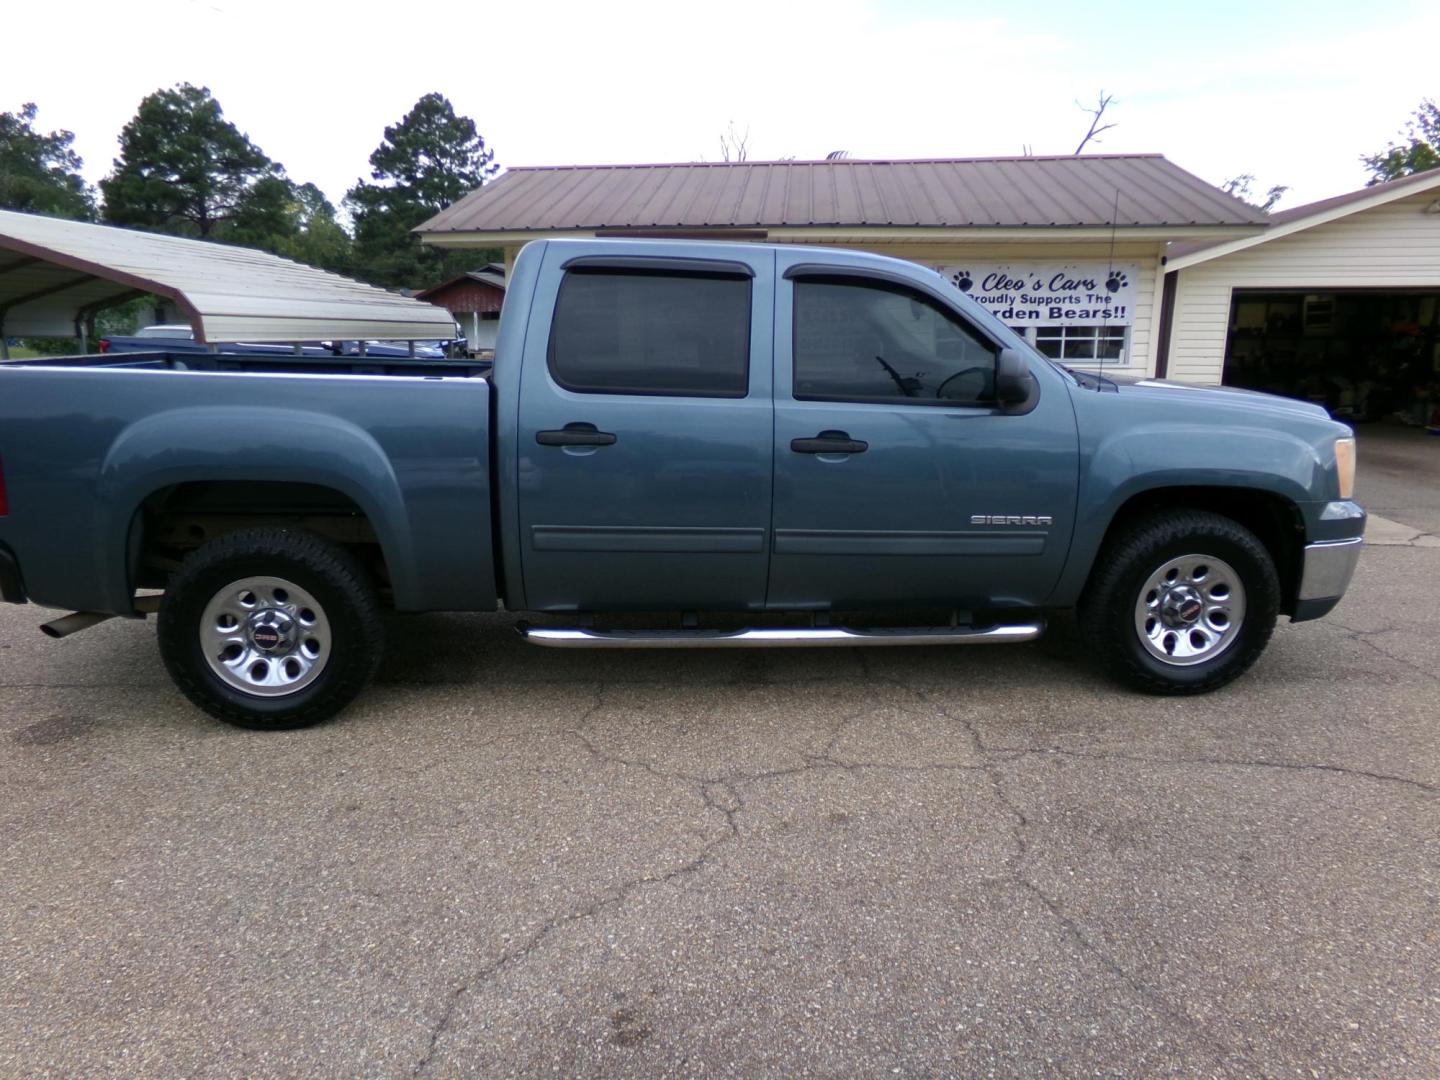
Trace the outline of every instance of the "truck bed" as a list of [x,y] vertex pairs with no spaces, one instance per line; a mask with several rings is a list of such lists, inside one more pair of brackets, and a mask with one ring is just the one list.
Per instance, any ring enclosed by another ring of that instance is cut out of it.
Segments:
[[478,361],[179,354],[159,350],[149,353],[36,359],[0,363],[0,464],[9,512],[0,511],[0,552],[18,566],[27,598],[42,605],[128,615],[156,545],[186,544],[174,529],[203,530],[208,516],[239,513],[263,522],[299,502],[337,518],[341,536],[378,546],[383,556],[383,580],[399,610],[493,610],[497,599],[492,541],[489,365]]

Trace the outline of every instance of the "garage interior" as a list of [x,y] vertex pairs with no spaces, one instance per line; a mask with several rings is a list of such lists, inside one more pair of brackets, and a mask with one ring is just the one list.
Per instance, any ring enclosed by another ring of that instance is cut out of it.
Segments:
[[1361,421],[1391,419],[1418,425],[1440,424],[1440,290],[1271,290],[1235,289],[1232,299],[1224,362],[1225,384],[1297,397],[1323,405],[1338,417]]

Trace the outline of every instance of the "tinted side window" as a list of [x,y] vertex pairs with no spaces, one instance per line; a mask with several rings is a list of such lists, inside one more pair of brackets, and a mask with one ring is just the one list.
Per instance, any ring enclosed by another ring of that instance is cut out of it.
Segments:
[[559,292],[549,346],[549,370],[557,383],[572,392],[742,397],[747,393],[751,289],[750,278],[710,275],[601,270],[567,271]]
[[853,278],[806,278],[794,282],[794,396],[798,399],[838,400],[906,404],[993,404],[996,351],[925,294],[883,282],[860,282]]

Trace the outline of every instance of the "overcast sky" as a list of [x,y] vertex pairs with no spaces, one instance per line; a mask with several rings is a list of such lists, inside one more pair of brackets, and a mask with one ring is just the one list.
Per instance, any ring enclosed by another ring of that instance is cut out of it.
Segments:
[[1359,155],[1385,148],[1423,97],[1440,95],[1434,49],[1440,37],[1440,2],[1366,2],[1061,3],[1050,0],[980,3],[747,0],[702,3],[548,2],[425,3],[240,0],[74,0],[65,4],[8,4],[0,23],[0,112],[34,100],[42,127],[73,129],[91,181],[109,172],[120,130],[146,92],[184,80],[211,87],[229,117],[298,181],[315,181],[336,203],[362,173],[384,130],[426,92],[438,89],[473,119],[502,165],[718,160],[717,136],[731,122],[748,133],[751,159],[817,158],[837,149],[857,157],[935,157],[1072,152],[1089,121],[1074,102],[1113,92],[1113,129],[1093,149],[1106,152],[1158,152],[1215,184],[1244,171],[1293,188],[1282,207],[1320,199],[1364,184]]

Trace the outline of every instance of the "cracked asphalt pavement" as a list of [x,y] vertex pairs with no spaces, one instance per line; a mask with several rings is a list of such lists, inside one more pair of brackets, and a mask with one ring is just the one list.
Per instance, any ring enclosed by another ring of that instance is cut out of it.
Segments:
[[[1411,522],[1398,492],[1387,542],[1366,551],[1350,595],[1328,620],[1281,628],[1254,673],[1201,700],[1151,699],[1114,688],[1088,668],[1069,627],[1027,647],[664,653],[554,652],[523,645],[509,616],[425,616],[392,621],[390,655],[376,684],[336,724],[276,736],[229,729],[194,712],[166,680],[147,624],[114,621],[58,643],[39,636],[37,608],[0,609],[0,1076],[994,1075],[1433,1076],[1440,1072],[1440,634],[1440,557],[1425,510]],[[1415,440],[1402,452],[1440,459]]]

